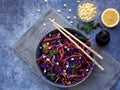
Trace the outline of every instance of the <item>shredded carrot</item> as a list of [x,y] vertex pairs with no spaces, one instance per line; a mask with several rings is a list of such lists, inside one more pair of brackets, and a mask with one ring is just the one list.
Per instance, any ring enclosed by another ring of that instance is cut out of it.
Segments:
[[[44,50],[41,51],[41,50],[37,52],[36,57],[37,57],[36,61],[37,63],[40,67],[42,71],[46,70],[45,74],[43,71],[43,73],[49,80],[53,79],[51,80],[56,83],[60,83],[64,85],[68,85],[73,84],[85,79],[86,76],[90,73],[92,69],[89,68],[93,68],[93,64],[92,61],[90,61],[88,57],[81,52],[81,50],[80,50],[72,43],[58,31],[56,31],[51,33],[50,33],[41,40],[39,48],[40,46],[41,48],[44,43],[45,45]],[[92,55],[90,51],[88,50],[83,46],[79,44],[81,48],[82,48],[90,55]],[[92,40],[87,40],[83,43],[85,43],[89,45],[91,41]],[[53,50],[52,51],[52,52],[49,51]],[[45,56],[45,57],[43,56],[44,54]],[[72,72],[76,71],[75,72],[75,73]],[[87,71],[85,70],[88,69]],[[49,75],[51,76],[46,76]],[[74,32],[73,34],[75,34]],[[49,35],[50,34],[52,35]],[[47,44],[48,43],[50,44]]]

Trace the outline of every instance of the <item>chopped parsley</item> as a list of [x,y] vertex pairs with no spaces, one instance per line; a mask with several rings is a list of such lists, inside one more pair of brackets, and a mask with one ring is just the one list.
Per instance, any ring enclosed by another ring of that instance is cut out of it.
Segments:
[[76,27],[76,28],[80,30],[81,30],[81,27],[78,23]]
[[42,46],[43,50],[46,50],[47,46],[47,44],[43,44]]
[[85,37],[81,35],[82,36],[78,36],[79,39],[84,41],[85,40],[87,39]]
[[94,30],[98,28],[96,27],[100,27],[100,24],[98,22],[97,24],[93,22],[89,22],[89,23],[84,24],[86,25],[80,26],[78,23],[76,27],[78,30],[82,30],[85,31],[86,34],[89,34],[91,30]]
[[72,72],[73,75],[77,73],[76,66],[74,64],[71,66]]
[[48,76],[50,77],[53,82],[55,79],[55,74],[53,73],[48,72],[47,75]]
[[50,50],[50,54],[51,56],[57,54],[59,52],[56,50]]

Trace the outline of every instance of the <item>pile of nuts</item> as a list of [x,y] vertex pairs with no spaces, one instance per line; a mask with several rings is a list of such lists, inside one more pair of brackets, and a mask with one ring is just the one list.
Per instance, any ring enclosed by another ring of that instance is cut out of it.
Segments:
[[90,20],[94,19],[95,16],[97,12],[97,7],[92,3],[86,2],[88,3],[79,4],[78,7],[78,15],[80,18],[81,19],[84,21],[92,21]]

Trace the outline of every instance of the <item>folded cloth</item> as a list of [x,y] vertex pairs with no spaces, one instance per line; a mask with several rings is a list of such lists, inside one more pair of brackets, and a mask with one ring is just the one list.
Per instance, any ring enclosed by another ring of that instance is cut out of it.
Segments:
[[[13,48],[17,52],[20,57],[22,57],[25,62],[29,65],[33,72],[39,76],[41,76],[40,75],[36,68],[36,49],[38,45],[38,44],[43,37],[45,35],[49,32],[55,29],[55,28],[52,23],[48,20],[49,16],[51,18],[55,18],[58,23],[59,21],[59,24],[66,28],[73,28],[72,25],[59,14],[55,11],[53,9],[49,9],[30,29],[23,35],[19,41],[17,41]],[[68,89],[71,90],[109,90],[116,82],[120,77],[120,63],[115,60],[115,59],[105,52],[100,49],[100,48],[96,46],[98,45],[94,45],[94,49],[100,53],[104,58],[103,60],[99,60],[98,58],[95,58],[104,68],[106,70],[102,71],[96,66],[94,66],[94,69],[91,75],[83,83],[71,88]]]

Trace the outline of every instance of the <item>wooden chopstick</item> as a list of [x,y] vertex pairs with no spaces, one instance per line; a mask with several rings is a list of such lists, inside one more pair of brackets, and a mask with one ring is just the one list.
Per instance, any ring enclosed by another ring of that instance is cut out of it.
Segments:
[[99,63],[88,54],[75,42],[65,33],[55,24],[53,24],[63,35],[67,38],[75,45],[76,45],[76,47],[80,49],[92,62],[96,65],[103,71],[104,69]]
[[[94,61],[94,65],[95,64],[102,70],[104,70],[104,68],[94,59],[88,54],[75,42],[65,33],[64,32],[62,28],[58,27],[59,23],[58,25],[55,24],[53,20],[49,18],[50,21],[54,23],[53,24],[63,35],[67,38],[75,45],[88,57],[93,63]],[[61,27],[62,27],[62,26],[61,25]],[[65,31],[66,31],[66,30],[65,29]]]
[[84,46],[94,54],[101,59],[103,59],[103,57],[91,48],[84,43],[73,35],[69,32],[66,30],[61,26],[50,18],[48,19],[58,27],[60,28],[69,35],[76,40],[81,44]]

